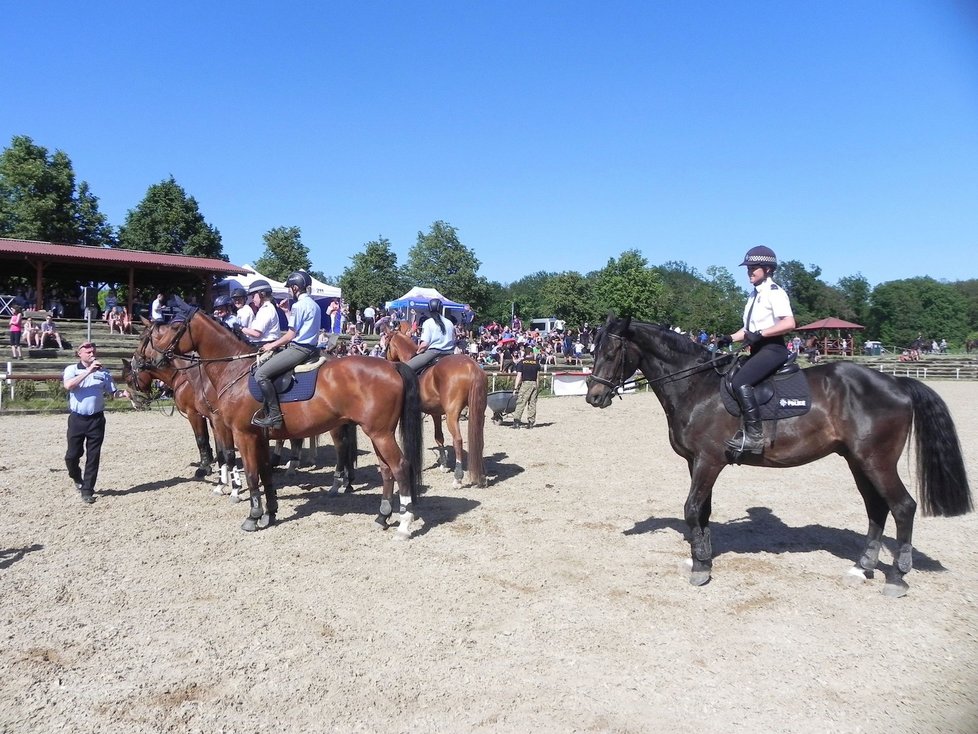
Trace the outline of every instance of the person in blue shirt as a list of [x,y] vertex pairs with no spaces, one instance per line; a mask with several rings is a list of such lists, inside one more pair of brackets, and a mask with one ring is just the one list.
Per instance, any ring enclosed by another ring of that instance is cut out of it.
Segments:
[[442,300],[433,297],[428,304],[429,317],[422,324],[417,354],[405,363],[416,372],[440,356],[453,353],[455,344],[454,324],[442,315],[443,307]]
[[280,428],[283,424],[283,417],[273,381],[278,376],[319,354],[318,343],[321,326],[321,310],[308,293],[312,278],[302,270],[291,273],[285,283],[296,302],[290,310],[288,328],[280,337],[259,347],[259,353],[271,352],[283,346],[287,347],[274,354],[262,363],[255,371],[255,378],[264,398],[263,417],[255,416],[252,424],[266,428]]
[[[67,448],[65,460],[69,475],[79,492],[84,503],[91,504],[95,501],[94,493],[99,467],[101,446],[104,440],[105,426],[104,408],[106,396],[129,397],[126,391],[118,392],[109,371],[104,370],[96,355],[97,349],[94,343],[86,341],[77,348],[79,362],[66,368],[63,374],[63,384],[69,395],[69,417],[67,431]],[[86,459],[83,477],[80,467],[80,461],[84,453]]]

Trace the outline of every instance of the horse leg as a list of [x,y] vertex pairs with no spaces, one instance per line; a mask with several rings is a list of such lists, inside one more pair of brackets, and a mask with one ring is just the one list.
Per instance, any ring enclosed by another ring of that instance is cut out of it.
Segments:
[[[912,569],[912,536],[914,520],[917,504],[904,485],[897,470],[897,458],[885,466],[877,466],[885,460],[877,459],[876,466],[860,466],[867,481],[886,505],[895,522],[897,548],[892,564],[887,571],[883,594],[892,597],[903,597],[910,588],[903,577]],[[880,526],[880,536],[882,536],[882,522]]]
[[711,579],[713,553],[710,535],[709,519],[712,511],[712,490],[716,480],[724,464],[716,462],[710,463],[702,460],[689,460],[691,480],[691,486],[685,506],[685,518],[690,530],[690,540],[692,563],[688,581],[693,585],[702,586]]
[[242,530],[252,533],[258,529],[258,524],[264,515],[261,491],[259,484],[259,462],[264,459],[267,465],[268,460],[267,447],[263,455],[258,445],[262,442],[255,437],[249,437],[250,441],[238,443],[245,470],[245,477],[249,491],[250,509],[248,516],[241,526]]
[[[410,538],[411,531],[410,527],[415,517],[412,497],[410,477],[408,473],[408,464],[400,450],[392,433],[374,441],[374,447],[380,463],[384,487],[379,520],[384,517],[384,528],[390,516],[391,503],[395,481],[398,487],[400,518],[395,540],[406,540]],[[385,517],[385,509],[389,510]]]
[[259,472],[260,478],[264,488],[267,510],[258,521],[256,529],[265,529],[275,524],[278,509],[277,492],[274,485],[272,468],[269,460],[267,444],[260,441],[260,453]]
[[190,413],[188,417],[194,429],[195,439],[199,454],[199,465],[194,474],[195,478],[199,480],[203,478],[212,472],[212,466],[214,459],[211,448],[209,435],[206,418],[198,414]]
[[856,563],[848,572],[850,578],[856,581],[863,581],[873,578],[878,564],[885,524],[889,511],[888,505],[858,464],[852,459],[847,456],[847,461],[865,505],[869,522],[864,550]]
[[453,448],[455,455],[455,459],[453,488],[458,489],[463,486],[464,468],[464,449],[461,428],[459,424],[460,417],[458,412],[446,414],[446,420],[448,427],[453,439]]
[[383,484],[381,504],[375,522],[378,528],[386,530],[390,523],[391,516],[393,512],[392,502],[394,481],[393,474],[387,464],[380,460],[378,453],[379,466]]
[[436,466],[445,472],[451,471],[448,464],[448,451],[445,442],[441,415],[432,415],[434,426],[434,434],[438,456]]

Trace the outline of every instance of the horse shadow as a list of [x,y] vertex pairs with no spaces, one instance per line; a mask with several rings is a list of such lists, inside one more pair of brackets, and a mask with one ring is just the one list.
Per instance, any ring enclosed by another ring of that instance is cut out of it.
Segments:
[[15,563],[21,560],[29,553],[42,550],[44,546],[40,544],[36,543],[32,545],[20,548],[0,549],[0,570],[5,569],[11,566]]
[[[279,524],[300,520],[318,513],[325,513],[336,516],[354,515],[373,516],[378,513],[382,495],[378,490],[370,492],[352,492],[331,496],[324,492],[316,492],[291,496],[301,500],[291,516],[277,519]],[[412,533],[412,537],[421,537],[442,524],[449,523],[480,506],[481,502],[465,498],[426,494],[417,500],[417,513],[423,520],[423,525]]]
[[[826,551],[843,560],[852,561],[859,557],[865,547],[865,535],[853,531],[816,524],[801,526],[791,526],[785,523],[768,507],[751,507],[746,510],[748,516],[719,523],[711,522],[711,527],[723,527],[725,531],[711,535],[715,558],[727,554],[747,555],[761,553],[806,553]],[[689,539],[689,530],[685,520],[678,518],[652,518],[637,523],[630,529],[623,531],[623,535],[637,535],[671,529]],[[913,568],[920,571],[943,572],[948,569],[939,561],[914,546]],[[884,537],[883,544],[891,554],[896,555],[898,548],[895,538]]]
[[525,468],[515,463],[506,463],[502,460],[509,457],[506,453],[498,452],[490,455],[484,456],[484,460],[486,475],[490,483],[494,485],[500,482],[516,477],[525,472]]
[[146,483],[134,486],[128,489],[117,489],[99,490],[98,494],[102,496],[122,496],[139,493],[155,491],[172,487],[186,483],[204,481],[190,477],[176,476],[169,479]]

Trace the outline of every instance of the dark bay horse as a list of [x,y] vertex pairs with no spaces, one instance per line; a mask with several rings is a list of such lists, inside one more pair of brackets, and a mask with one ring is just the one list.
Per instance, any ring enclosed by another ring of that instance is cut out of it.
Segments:
[[[453,487],[462,487],[463,467],[467,465],[469,482],[474,486],[483,487],[486,483],[484,464],[484,432],[488,377],[475,361],[464,355],[449,355],[439,359],[434,365],[424,370],[420,376],[422,410],[432,417],[439,457],[437,463],[449,472],[442,422],[443,414],[453,439],[455,462]],[[417,344],[403,332],[388,330],[384,332],[386,358],[395,362],[406,362],[417,353]],[[468,453],[465,457],[459,417],[468,406]]]
[[[421,481],[422,437],[420,398],[417,378],[409,368],[372,357],[347,357],[335,359],[320,367],[314,396],[306,402],[283,403],[284,427],[267,431],[252,425],[251,419],[261,405],[250,396],[247,378],[255,359],[255,349],[214,318],[192,308],[171,323],[148,326],[148,346],[156,356],[154,361],[161,364],[181,355],[200,362],[202,371],[216,390],[216,405],[232,432],[234,445],[241,454],[250,496],[251,510],[242,527],[246,531],[263,529],[275,523],[278,506],[269,457],[268,439],[305,438],[352,423],[359,425],[371,441],[379,462],[383,483],[383,497],[376,523],[387,528],[393,509],[392,503],[395,481],[399,491],[401,516],[396,538],[409,539]],[[267,511],[263,506],[258,480],[264,486]],[[394,436],[399,427],[403,450]]]
[[[901,480],[896,466],[909,439],[914,436],[920,501],[925,515],[956,516],[974,509],[957,433],[945,403],[932,389],[914,379],[889,376],[846,361],[814,366],[805,370],[811,392],[811,410],[803,415],[778,421],[775,429],[765,421],[765,453],[744,461],[753,465],[773,468],[799,466],[836,452],[846,460],[866,507],[869,523],[864,552],[850,573],[870,579],[877,566],[886,518],[893,514],[898,550],[882,591],[889,596],[902,596],[908,589],[904,577],[912,568],[912,529],[917,504]],[[685,507],[692,558],[691,583],[698,586],[709,582],[713,560],[709,523],[713,485],[728,461],[724,441],[740,427],[740,419],[727,413],[720,399],[721,370],[733,360],[732,354],[713,359],[709,350],[662,326],[609,317],[597,338],[586,400],[593,407],[607,408],[620,387],[638,369],[645,375],[667,414],[672,448],[687,461],[692,482]]]

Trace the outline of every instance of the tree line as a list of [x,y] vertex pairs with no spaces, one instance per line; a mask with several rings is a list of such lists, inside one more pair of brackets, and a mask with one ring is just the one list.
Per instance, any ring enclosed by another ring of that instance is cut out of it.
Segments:
[[[652,266],[638,249],[626,249],[600,269],[584,274],[574,271],[530,273],[506,285],[478,275],[481,263],[473,250],[461,241],[457,228],[439,219],[420,232],[403,265],[384,236],[363,244],[340,274],[330,275],[316,268],[297,226],[274,226],[263,235],[264,250],[253,266],[260,272],[282,281],[293,270],[305,269],[322,281],[340,286],[351,308],[383,305],[415,285],[435,288],[453,300],[471,304],[481,321],[508,321],[514,313],[522,318],[557,317],[575,327],[601,320],[607,312],[712,333],[730,333],[739,327],[747,292],[727,267],[712,266],[704,274],[678,260]],[[61,150],[52,153],[26,136],[15,136],[0,156],[0,236],[14,238],[226,259],[219,230],[205,220],[198,203],[171,177],[149,186],[143,199],[127,212],[124,222],[115,228],[99,210],[97,198],[86,181],[77,182],[71,159]],[[793,260],[782,263],[775,279],[789,292],[799,325],[831,315],[867,326],[864,335],[894,346],[908,345],[917,338],[946,339],[953,347],[978,337],[978,278],[951,282],[919,277],[884,282],[874,287],[859,272],[830,285],[821,279],[821,267]]]

